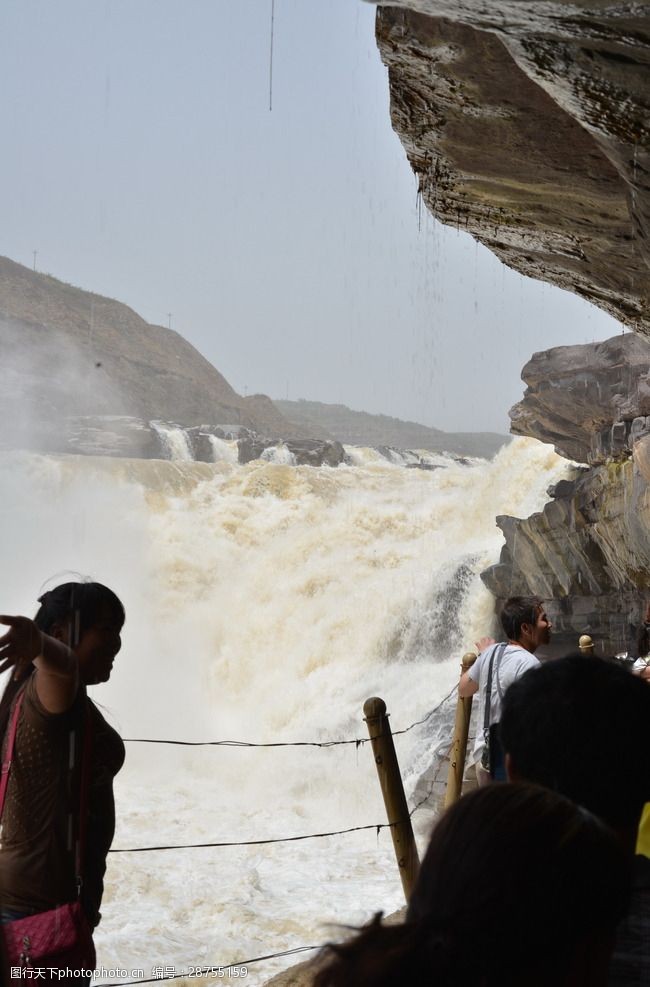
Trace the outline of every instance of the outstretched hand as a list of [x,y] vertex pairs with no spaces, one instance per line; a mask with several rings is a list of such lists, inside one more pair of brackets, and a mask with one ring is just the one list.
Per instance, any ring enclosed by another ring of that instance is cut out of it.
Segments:
[[41,654],[43,645],[43,635],[32,619],[22,616],[15,616],[1,615],[0,624],[8,625],[9,629],[0,639],[0,674],[15,665],[14,678],[18,678],[22,667],[30,663]]
[[494,638],[488,636],[484,636],[478,640],[475,644],[479,654],[481,653],[496,642]]

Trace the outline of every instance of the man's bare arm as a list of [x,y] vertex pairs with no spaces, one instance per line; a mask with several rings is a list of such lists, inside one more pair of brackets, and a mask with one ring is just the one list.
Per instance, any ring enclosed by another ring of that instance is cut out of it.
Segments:
[[479,685],[470,676],[468,671],[461,676],[459,684],[459,696],[462,698],[468,698],[474,695],[478,691]]

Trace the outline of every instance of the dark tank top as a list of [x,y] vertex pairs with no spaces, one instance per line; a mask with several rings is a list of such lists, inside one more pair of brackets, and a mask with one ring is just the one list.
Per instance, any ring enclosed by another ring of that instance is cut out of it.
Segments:
[[[74,849],[79,810],[80,766],[84,711],[87,706],[92,724],[92,746],[88,800],[88,817],[83,872],[82,903],[92,926],[99,921],[106,857],[114,835],[115,819],[113,780],[124,762],[124,744],[119,736],[81,689],[70,709],[61,714],[50,714],[38,700],[33,674],[26,686],[18,727],[9,783],[0,831],[0,907],[30,913],[47,910],[77,897]],[[3,757],[7,741],[6,735],[3,741]]]

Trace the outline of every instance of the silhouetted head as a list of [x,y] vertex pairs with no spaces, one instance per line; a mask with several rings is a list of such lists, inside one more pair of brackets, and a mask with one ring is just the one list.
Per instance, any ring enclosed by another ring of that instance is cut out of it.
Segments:
[[511,641],[515,641],[533,653],[541,646],[549,643],[552,626],[546,615],[542,600],[537,597],[518,597],[510,597],[505,603],[500,614],[500,620],[506,637]]
[[500,724],[501,739],[511,777],[537,783],[561,793],[595,813],[620,832],[636,829],[644,802],[650,801],[650,761],[646,750],[650,712],[650,687],[617,661],[576,655],[552,661],[528,671],[510,686],[505,696]]
[[548,987],[599,987],[606,984],[606,972],[615,929],[626,908],[629,888],[629,868],[625,853],[609,829],[592,814],[559,795],[539,787],[520,784],[494,784],[468,794],[445,813],[434,830],[408,909],[404,925],[382,926],[379,916],[350,943],[332,947],[337,959],[316,977],[316,987],[390,987],[405,983],[413,987]]
[[85,684],[95,684],[108,680],[114,659],[121,646],[120,633],[125,620],[125,613],[122,603],[112,590],[100,583],[94,582],[68,582],[44,593],[39,599],[40,607],[34,619],[37,626],[46,633],[66,643],[78,656],[81,677]]
[[[81,680],[88,685],[107,681],[110,675],[114,659],[121,646],[120,634],[125,618],[123,605],[113,591],[98,582],[68,582],[44,593],[39,599],[40,606],[34,620],[39,629],[65,643],[77,654]],[[18,678],[11,677],[7,683],[0,704],[0,736],[5,730],[13,697],[33,671],[34,665],[22,665]]]
[[[66,582],[45,592],[38,598],[39,608],[33,620],[44,633],[50,633],[55,625],[61,626],[72,621],[74,625],[74,633],[78,637],[91,626],[107,615],[122,626],[125,620],[125,612],[122,603],[113,591],[101,583],[90,581]],[[77,643],[76,639],[71,645]]]

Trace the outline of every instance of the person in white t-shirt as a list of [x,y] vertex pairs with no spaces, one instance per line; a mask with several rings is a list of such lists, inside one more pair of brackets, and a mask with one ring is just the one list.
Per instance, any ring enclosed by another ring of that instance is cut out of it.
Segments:
[[[485,746],[484,723],[489,727],[499,722],[501,715],[502,701],[507,688],[528,669],[539,665],[538,659],[534,657],[536,650],[541,646],[549,643],[552,625],[546,614],[542,600],[536,597],[511,597],[505,603],[500,615],[500,619],[507,641],[498,643],[489,638],[484,638],[476,644],[482,649],[476,661],[468,671],[461,676],[459,687],[459,696],[466,699],[479,691],[479,705],[475,744],[473,754],[479,786],[494,780],[505,780],[505,769],[496,751],[491,751],[491,768],[489,772],[481,763]],[[489,717],[485,718],[485,705],[491,664],[492,668],[490,687]]]

